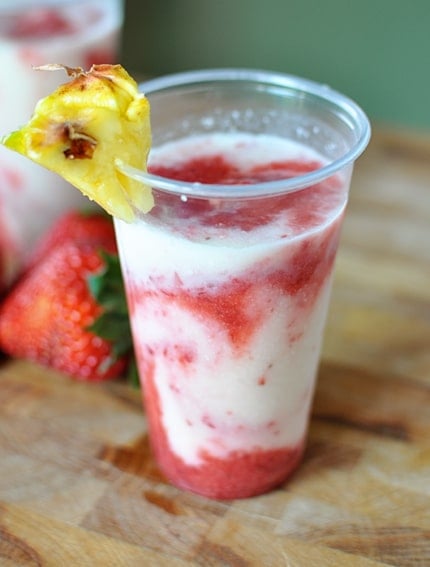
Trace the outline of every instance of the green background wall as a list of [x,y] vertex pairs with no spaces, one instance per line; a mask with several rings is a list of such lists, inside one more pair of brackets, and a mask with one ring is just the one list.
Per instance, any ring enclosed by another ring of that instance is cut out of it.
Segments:
[[430,130],[430,0],[424,0],[285,0],[126,0],[126,17],[122,62],[132,71],[142,74],[156,75],[201,67],[237,66],[263,68],[300,75],[326,83],[356,99],[374,121]]

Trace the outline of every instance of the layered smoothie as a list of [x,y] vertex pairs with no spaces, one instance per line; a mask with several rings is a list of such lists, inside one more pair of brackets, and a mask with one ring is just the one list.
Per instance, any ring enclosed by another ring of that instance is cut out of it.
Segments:
[[[72,67],[88,68],[94,63],[114,63],[118,56],[122,12],[120,0],[107,0],[43,1],[11,0],[0,5],[0,63],[2,71],[0,81],[0,95],[2,110],[0,121],[0,134],[3,135],[22,126],[30,117],[37,101],[48,94],[65,79],[64,73],[35,71],[32,67],[53,63],[59,63]],[[58,177],[17,154],[0,146],[0,292],[9,285],[21,268],[34,243],[58,215],[69,208],[87,206],[87,202],[81,194]]]
[[[175,485],[214,498],[226,499],[253,496],[279,485],[294,471],[302,456],[331,284],[331,278],[349,183],[349,172],[331,176],[303,190],[251,199],[207,199],[156,191],[156,207],[140,221],[130,224],[116,220],[116,224],[151,442],[160,468]],[[212,133],[186,137],[154,148],[150,156],[149,171],[162,177],[195,183],[245,185],[298,176],[319,169],[326,161],[312,149],[289,139],[263,134]]]

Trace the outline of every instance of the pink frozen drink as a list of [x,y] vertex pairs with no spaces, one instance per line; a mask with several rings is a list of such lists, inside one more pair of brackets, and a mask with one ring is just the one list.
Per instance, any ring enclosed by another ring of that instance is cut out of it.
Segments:
[[[255,128],[256,121],[267,124],[268,109],[261,103],[262,92],[242,106],[245,96],[235,80],[233,111],[224,98],[216,101],[208,86],[205,95],[190,93],[190,107],[202,113],[197,120],[192,113],[183,115],[174,136],[157,137],[157,97],[144,89],[154,110],[153,123],[155,141],[149,164],[156,205],[151,213],[130,224],[115,220],[152,447],[161,470],[177,486],[213,498],[226,499],[246,497],[266,492],[286,480],[300,462],[304,447],[331,286],[331,280],[352,166],[331,169],[332,158],[313,145],[284,134],[276,128]],[[212,122],[207,117],[206,97],[210,98]],[[279,109],[279,123],[286,118]],[[254,77],[245,79],[247,89]],[[251,110],[253,127],[248,129]]]

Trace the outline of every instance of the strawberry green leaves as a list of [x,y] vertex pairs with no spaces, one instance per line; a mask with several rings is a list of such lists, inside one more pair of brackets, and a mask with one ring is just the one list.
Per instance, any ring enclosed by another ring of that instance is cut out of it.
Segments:
[[129,357],[127,377],[130,384],[137,387],[139,384],[133,352],[133,346],[131,330],[125,291],[118,255],[100,251],[104,264],[104,268],[96,274],[89,275],[87,279],[90,292],[94,299],[102,308],[102,313],[87,329],[100,337],[111,342],[112,346],[112,355],[110,363],[113,364],[123,356]]

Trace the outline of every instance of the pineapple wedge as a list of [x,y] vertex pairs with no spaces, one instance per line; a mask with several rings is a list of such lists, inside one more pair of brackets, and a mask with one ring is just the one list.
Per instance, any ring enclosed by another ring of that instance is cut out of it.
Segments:
[[20,153],[48,169],[54,171],[80,190],[85,195],[99,204],[110,214],[128,222],[134,221],[136,210],[147,212],[154,206],[151,189],[121,173],[116,167],[122,163],[145,170],[151,142],[151,135],[149,115],[149,101],[137,90],[137,84],[121,65],[92,65],[88,72],[59,65],[48,65],[38,69],[45,70],[65,69],[71,79],[37,103],[33,115],[27,124],[2,139],[5,146]]

